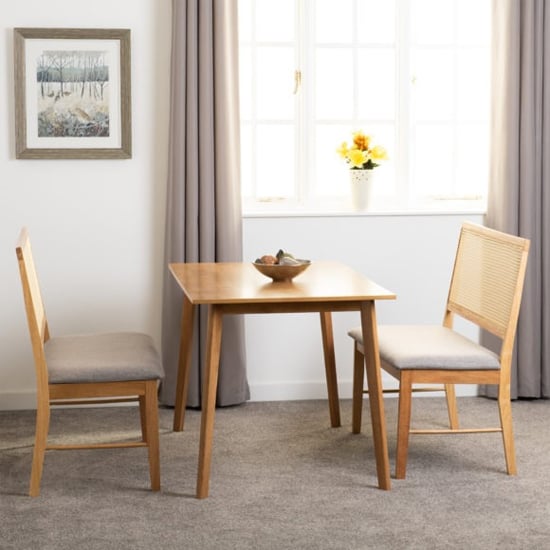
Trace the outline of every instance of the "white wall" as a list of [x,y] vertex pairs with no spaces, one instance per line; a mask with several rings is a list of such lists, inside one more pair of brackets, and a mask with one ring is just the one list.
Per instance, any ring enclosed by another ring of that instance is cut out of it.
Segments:
[[[160,345],[161,292],[163,265],[164,208],[167,160],[170,36],[170,0],[129,0],[82,2],[71,0],[23,0],[2,3],[0,66],[0,409],[34,408],[34,371],[14,248],[20,226],[27,225],[31,235],[52,334],[107,329],[133,329],[151,333]],[[13,27],[71,27],[130,28],[132,32],[132,82],[133,158],[129,160],[15,160],[13,94]],[[396,216],[301,217],[245,218],[244,223],[244,258],[248,260],[282,248],[312,259],[335,259],[348,263],[399,295],[395,302],[380,303],[377,316],[381,322],[440,322],[458,229],[463,219],[482,222],[481,216],[452,215]],[[316,315],[257,316],[246,318],[248,370],[253,400],[268,400],[322,397],[326,396],[318,319]],[[350,396],[351,344],[345,332],[359,321],[355,314],[334,314],[335,341],[341,396]]]
[[[171,0],[96,0],[84,3],[71,0],[19,0],[15,2],[2,1],[0,59],[0,409],[34,406],[34,372],[14,248],[20,227],[25,225],[29,228],[47,310],[53,332],[127,328],[150,332],[160,343],[160,302],[163,249],[165,187],[167,167],[168,116]],[[131,28],[132,65],[133,158],[128,160],[16,160],[14,142],[13,27]]]

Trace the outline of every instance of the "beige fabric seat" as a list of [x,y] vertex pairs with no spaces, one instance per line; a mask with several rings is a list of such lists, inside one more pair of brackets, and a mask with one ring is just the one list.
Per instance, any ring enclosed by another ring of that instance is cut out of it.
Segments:
[[[35,439],[29,494],[33,496],[39,496],[45,451],[49,449],[76,449],[126,447],[147,447],[151,487],[155,491],[160,490],[159,438],[157,390],[159,381],[164,375],[162,364],[151,337],[145,334],[129,332],[91,334],[51,337],[35,269],[28,233],[24,227],[20,234],[16,249],[20,271],[27,317],[34,358],[37,384],[37,406]],[[100,404],[121,402],[138,401],[142,436],[140,441],[130,441],[74,445],[47,445],[50,420],[50,407],[56,405]]]
[[[410,434],[502,432],[507,471],[509,475],[517,472],[514,447],[510,395],[511,360],[530,241],[470,223],[464,223],[461,229],[443,322],[442,326],[420,325],[383,325],[378,328],[378,338],[381,367],[399,381],[399,402],[396,471],[396,478],[405,478]],[[454,387],[455,383],[466,384],[493,384],[498,386],[498,403],[501,426],[493,428],[459,428],[458,417]],[[432,391],[436,389],[446,391],[450,428],[441,430],[427,429],[411,429],[412,391]],[[369,391],[363,389],[365,364],[361,327],[348,331],[354,344],[353,433],[359,433],[361,426],[362,396]],[[465,337],[453,329],[454,316],[460,316],[498,337],[501,344],[498,354]],[[439,385],[419,388],[418,383]]]
[[[378,328],[379,353],[382,360],[400,370],[413,369],[436,369],[445,368],[461,370],[477,369],[482,370],[499,369],[500,365],[498,355],[449,328],[438,325],[383,325]],[[348,334],[362,346],[363,342],[360,327],[350,330]]]

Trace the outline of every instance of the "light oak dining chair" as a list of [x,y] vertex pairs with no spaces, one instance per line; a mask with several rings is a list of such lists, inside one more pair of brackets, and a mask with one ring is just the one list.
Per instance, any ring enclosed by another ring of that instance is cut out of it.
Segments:
[[[378,329],[379,352],[382,368],[399,381],[398,427],[395,478],[405,478],[410,434],[444,434],[490,432],[502,432],[507,473],[513,475],[517,473],[513,436],[510,387],[512,354],[530,244],[528,240],[466,222],[461,229],[442,326],[422,325],[381,325]],[[458,384],[488,384],[498,386],[499,427],[479,428],[460,428],[454,386]],[[411,429],[412,391],[433,391],[434,389],[445,390],[450,425],[448,429]],[[361,428],[362,395],[369,392],[363,387],[365,364],[360,326],[348,332],[354,341],[354,371],[352,431],[357,434]],[[453,329],[454,316],[460,317],[498,337],[501,351],[496,353],[469,339]],[[438,384],[434,387],[417,387],[417,384]]]
[[[157,393],[158,383],[164,374],[160,359],[150,336],[134,332],[82,334],[51,337],[34,264],[28,232],[22,228],[16,247],[36,373],[37,393],[36,427],[29,495],[39,496],[45,452],[50,449],[105,449],[119,447],[147,447],[151,488],[154,492],[160,489],[158,404]],[[142,440],[83,444],[48,444],[51,405],[83,405],[127,402],[138,401]]]

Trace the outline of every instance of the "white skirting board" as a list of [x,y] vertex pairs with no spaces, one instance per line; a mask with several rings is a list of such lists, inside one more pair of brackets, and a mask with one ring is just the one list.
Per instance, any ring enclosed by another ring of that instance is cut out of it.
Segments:
[[[301,383],[278,383],[250,384],[251,401],[285,401],[319,399],[327,399],[326,383],[322,381],[313,383],[308,381]],[[32,391],[23,392],[0,393],[0,410],[32,410],[36,408],[36,393]],[[477,385],[460,385],[456,388],[457,396],[477,396]],[[338,384],[340,399],[351,399],[352,387],[351,381],[343,381]],[[418,395],[423,397],[436,396],[441,396],[441,393],[424,393]],[[388,398],[396,397],[396,394],[388,394]],[[386,387],[395,387],[395,384],[384,386]]]
[[[251,401],[273,401],[321,399],[327,399],[327,393],[326,384],[323,380],[315,383],[309,381],[302,383],[263,383],[258,384],[250,383],[250,387]],[[338,383],[339,397],[342,399],[351,399],[352,393],[352,381],[342,381]],[[457,396],[477,396],[477,385],[457,385],[456,390]],[[428,392],[415,395],[420,397],[442,396],[442,392]],[[397,388],[396,384],[393,379],[390,383],[384,384],[384,388]],[[392,398],[397,397],[397,394],[392,393],[385,396],[387,398]]]

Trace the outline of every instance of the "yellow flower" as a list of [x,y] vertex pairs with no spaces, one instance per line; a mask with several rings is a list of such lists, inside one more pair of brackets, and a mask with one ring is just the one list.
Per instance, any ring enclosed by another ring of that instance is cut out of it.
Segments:
[[367,151],[370,145],[371,137],[366,135],[359,131],[353,134],[353,141],[356,148],[363,151]]
[[337,153],[343,158],[346,159],[348,154],[348,149],[347,142],[342,142],[341,146],[337,149]]
[[385,148],[379,145],[373,145],[371,136],[367,135],[361,131],[357,131],[352,133],[353,140],[351,146],[348,146],[347,142],[343,142],[336,152],[349,164],[351,168],[358,169],[371,170],[379,166],[380,161],[387,160],[388,156]]
[[367,154],[363,151],[356,149],[352,149],[348,151],[347,157],[350,163],[353,167],[362,168],[364,163],[368,160]]
[[370,152],[370,157],[374,160],[384,160],[388,159],[386,150],[381,146],[377,145],[372,148]]

